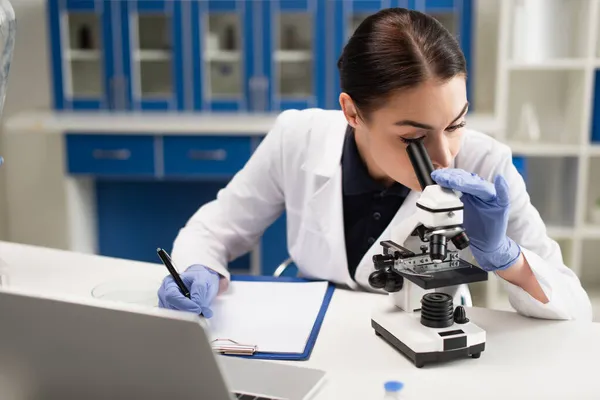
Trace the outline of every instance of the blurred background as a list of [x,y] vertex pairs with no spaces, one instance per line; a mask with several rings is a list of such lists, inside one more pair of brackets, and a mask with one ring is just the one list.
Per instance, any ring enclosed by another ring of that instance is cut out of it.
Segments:
[[[468,61],[470,113],[467,124],[512,146],[515,164],[525,179],[532,201],[548,225],[548,234],[560,243],[565,263],[577,273],[596,304],[600,305],[600,103],[595,100],[600,91],[600,0],[100,0],[11,0],[17,17],[16,48],[9,78],[0,145],[6,163],[0,170],[0,239],[157,263],[156,247],[170,248],[178,230],[199,206],[211,200],[248,159],[281,110],[307,107],[338,108],[339,87],[336,61],[346,40],[364,17],[385,7],[400,6],[421,10],[438,18],[458,39]],[[251,253],[234,261],[229,268],[240,273],[271,274],[286,257],[285,215],[280,216]],[[473,286],[476,305],[504,309],[509,307],[500,283],[492,277],[489,282]]]

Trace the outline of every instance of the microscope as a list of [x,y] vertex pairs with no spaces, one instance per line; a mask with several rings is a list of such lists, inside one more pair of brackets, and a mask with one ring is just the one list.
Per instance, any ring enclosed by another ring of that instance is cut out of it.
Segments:
[[408,155],[422,190],[421,197],[416,201],[417,211],[400,225],[392,227],[390,240],[381,241],[382,253],[373,256],[374,270],[369,277],[370,287],[387,290],[390,300],[384,305],[373,310],[371,324],[376,333],[408,357],[419,368],[426,364],[446,361],[463,357],[479,358],[485,347],[485,331],[470,321],[462,304],[454,306],[453,297],[441,290],[448,287],[487,280],[487,272],[460,258],[459,251],[469,247],[469,239],[463,227],[463,204],[460,199],[461,194],[435,184],[431,176],[434,167],[421,141],[410,143],[407,148]]

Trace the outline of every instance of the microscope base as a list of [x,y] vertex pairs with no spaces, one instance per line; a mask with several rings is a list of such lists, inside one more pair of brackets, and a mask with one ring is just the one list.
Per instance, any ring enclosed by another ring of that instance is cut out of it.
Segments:
[[375,331],[376,335],[380,336],[410,359],[416,367],[420,368],[426,364],[444,362],[466,357],[479,358],[485,347],[485,331],[472,323],[460,324],[455,323],[447,328],[431,328],[420,324],[420,312],[410,313],[405,312],[394,306],[389,307],[373,312],[371,324]]

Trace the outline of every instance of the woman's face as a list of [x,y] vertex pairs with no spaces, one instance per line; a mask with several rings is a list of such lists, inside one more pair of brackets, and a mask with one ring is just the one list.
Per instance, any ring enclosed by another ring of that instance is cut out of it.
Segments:
[[407,154],[406,147],[411,140],[422,140],[435,168],[444,168],[449,167],[460,149],[468,105],[466,93],[465,77],[459,76],[443,83],[428,81],[413,89],[395,95],[381,108],[371,113],[368,122],[361,119],[349,96],[344,93],[340,96],[340,102],[350,125],[354,127],[357,144],[362,157],[374,178],[387,182],[396,181],[414,190],[420,191],[421,189]]

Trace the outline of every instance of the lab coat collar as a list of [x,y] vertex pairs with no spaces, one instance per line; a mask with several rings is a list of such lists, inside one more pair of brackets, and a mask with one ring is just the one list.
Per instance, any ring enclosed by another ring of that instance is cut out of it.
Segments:
[[352,279],[348,270],[346,257],[343,214],[342,181],[342,176],[341,160],[347,123],[341,111],[330,111],[337,114],[335,118],[322,119],[332,121],[325,127],[314,127],[315,131],[311,133],[307,150],[306,162],[301,166],[303,170],[321,179],[316,179],[314,191],[306,206],[305,220],[319,226],[318,232],[322,232],[322,240],[326,242],[328,250],[318,264],[323,264],[331,266],[345,266],[341,268],[337,267],[331,269],[330,274],[325,278],[356,288],[356,284]]
[[335,175],[340,165],[347,123],[342,111],[327,111],[337,114],[335,118],[328,119],[331,121],[324,129],[320,127],[315,127],[313,132],[311,132],[309,141],[307,157],[305,162],[302,166],[303,170],[329,179]]

